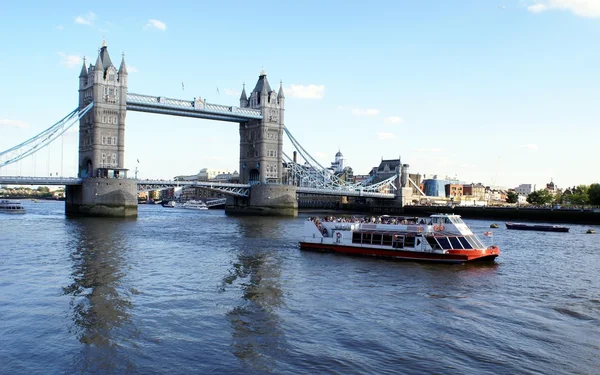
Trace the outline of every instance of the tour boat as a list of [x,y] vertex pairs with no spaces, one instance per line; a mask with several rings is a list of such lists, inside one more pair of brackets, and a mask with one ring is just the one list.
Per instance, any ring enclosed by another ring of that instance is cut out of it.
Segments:
[[556,232],[568,232],[570,228],[556,225],[542,225],[532,224],[510,223],[506,223],[506,229],[521,230],[539,231]]
[[305,222],[303,237],[300,245],[300,249],[326,251],[340,253],[419,261],[461,263],[477,261],[493,261],[500,253],[498,246],[486,246],[470,229],[458,215],[433,214],[428,218],[407,218],[384,216],[368,220],[343,218],[310,218]]
[[24,208],[19,201],[1,200],[0,201],[0,212],[9,213],[25,213],[25,209]]
[[186,202],[181,206],[186,209],[203,210],[208,210],[208,206],[203,202],[201,201],[191,200]]

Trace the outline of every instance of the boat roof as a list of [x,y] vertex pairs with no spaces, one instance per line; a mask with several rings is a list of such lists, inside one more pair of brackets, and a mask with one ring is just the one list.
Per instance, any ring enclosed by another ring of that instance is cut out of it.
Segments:
[[454,214],[434,214],[430,215],[430,217],[461,217],[460,215]]

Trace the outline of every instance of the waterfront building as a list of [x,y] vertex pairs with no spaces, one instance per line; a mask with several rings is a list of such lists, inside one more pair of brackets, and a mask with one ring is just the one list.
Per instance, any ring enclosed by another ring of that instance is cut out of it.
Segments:
[[458,180],[446,178],[447,179],[438,179],[438,175],[434,175],[433,178],[423,180],[425,191],[424,191],[427,196],[434,197],[446,197],[446,185],[453,184],[457,185],[460,184]]
[[446,197],[457,199],[456,198],[460,199],[464,194],[463,191],[463,185],[461,184],[457,184],[451,183],[445,185],[445,191]]
[[486,189],[484,185],[480,183],[476,184],[473,183],[469,184],[464,184],[463,187],[463,193],[465,196],[469,196],[476,200],[483,200],[485,196],[485,193]]
[[344,161],[343,154],[339,151],[338,151],[335,156],[335,161],[331,163],[331,167],[329,169],[333,171],[333,173],[338,174],[342,173],[344,170]]
[[231,175],[238,174],[239,179],[239,175],[237,171],[233,172],[227,169],[202,168],[196,175],[182,175],[174,177],[174,180],[179,181],[209,181],[215,179],[216,176],[221,175],[225,175],[229,174]]
[[527,196],[533,192],[534,190],[534,185],[530,184],[521,184],[513,190],[515,190],[515,191],[518,195]]

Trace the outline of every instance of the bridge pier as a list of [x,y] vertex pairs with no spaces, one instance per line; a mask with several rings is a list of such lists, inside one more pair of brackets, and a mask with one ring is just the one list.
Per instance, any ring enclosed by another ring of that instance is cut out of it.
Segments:
[[296,187],[289,185],[262,184],[250,186],[250,198],[228,197],[225,208],[226,214],[231,215],[277,216],[283,216],[296,217],[298,214],[298,204],[296,196]]
[[84,178],[81,185],[66,186],[66,194],[65,211],[68,216],[90,216],[113,217],[137,217],[138,213],[137,196],[137,181],[132,179],[98,178]]

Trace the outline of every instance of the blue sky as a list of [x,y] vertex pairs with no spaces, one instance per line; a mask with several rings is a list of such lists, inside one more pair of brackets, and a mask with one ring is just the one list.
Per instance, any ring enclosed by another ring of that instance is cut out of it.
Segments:
[[[559,187],[599,182],[598,161],[600,107],[598,100],[600,53],[600,0],[431,1],[257,2],[240,1],[196,2],[44,2],[0,1],[1,42],[0,67],[0,150],[4,150],[44,130],[77,106],[78,76],[83,55],[93,62],[104,38],[114,63],[124,51],[129,71],[129,92],[193,100],[198,95],[215,104],[237,105],[243,82],[252,90],[263,67],[273,88],[282,80],[286,97],[286,126],[310,153],[324,163],[330,163],[339,148],[356,174],[365,174],[382,159],[401,157],[414,173],[455,176],[464,181],[513,187],[522,183],[542,185],[552,178]],[[139,178],[168,178],[182,174],[192,174],[205,167],[238,170],[239,140],[237,124],[128,112],[126,127],[126,167],[133,170],[139,162]],[[64,175],[76,175],[77,135],[71,131],[59,142],[21,162],[1,169],[0,173],[44,176],[62,169]],[[291,144],[286,142],[283,150],[291,154]]]

